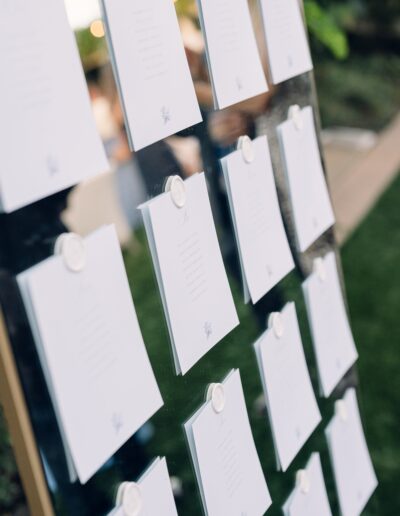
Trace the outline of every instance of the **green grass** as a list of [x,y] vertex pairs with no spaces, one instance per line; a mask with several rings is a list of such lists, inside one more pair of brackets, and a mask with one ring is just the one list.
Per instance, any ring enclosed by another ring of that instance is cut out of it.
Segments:
[[[355,336],[360,352],[359,369],[361,386],[360,402],[372,455],[381,483],[365,514],[383,516],[397,513],[394,509],[400,510],[400,496],[396,488],[400,480],[400,448],[398,434],[400,423],[400,379],[397,373],[400,369],[399,335],[400,285],[400,213],[398,208],[400,196],[400,180],[397,180],[343,250],[343,263]],[[259,332],[250,308],[241,303],[239,290],[232,284],[242,324],[182,379],[174,377],[167,333],[163,321],[159,297],[146,295],[156,289],[152,271],[145,266],[148,258],[143,251],[137,256],[127,255],[126,263],[145,340],[166,402],[165,406],[154,419],[156,434],[149,451],[154,455],[167,454],[171,473],[181,476],[184,483],[185,496],[181,504],[182,514],[201,515],[199,498],[181,425],[202,402],[206,385],[211,381],[219,381],[233,367],[240,367],[249,412],[255,439],[275,504],[269,514],[280,514],[280,506],[292,488],[295,469],[303,466],[311,451],[321,451],[332,506],[336,509],[336,501],[323,430],[332,414],[332,401],[319,403],[325,420],[285,476],[275,472],[271,434],[264,414],[257,410],[255,402],[262,390],[257,370],[252,344]],[[315,385],[316,371],[298,278],[293,274],[282,283],[286,300],[295,300],[311,374]]]
[[376,208],[343,249],[343,259],[344,271],[347,278],[347,290],[355,338],[358,345],[360,355],[359,364],[362,406],[367,436],[380,484],[368,515],[388,516],[400,513],[400,353],[400,181],[399,177],[383,197]]
[[[272,516],[280,514],[280,506],[292,488],[295,470],[304,465],[313,450],[321,451],[328,490],[333,508],[337,514],[336,499],[323,430],[333,411],[333,400],[319,403],[325,419],[286,474],[276,473],[271,435],[265,414],[258,409],[255,403],[262,390],[252,345],[259,331],[250,308],[242,303],[239,288],[232,283],[242,324],[182,378],[175,376],[166,327],[144,236],[140,235],[140,249],[125,255],[127,269],[142,330],[166,405],[153,419],[156,432],[149,446],[149,457],[166,454],[171,473],[182,477],[185,494],[179,505],[181,515],[196,516],[202,514],[198,492],[183,431],[182,424],[202,402],[207,383],[221,380],[232,367],[240,368],[248,409],[257,446],[274,502],[268,514]],[[354,333],[360,354],[359,369],[361,387],[359,397],[368,442],[380,482],[379,486],[365,513],[369,516],[392,516],[400,513],[400,447],[399,443],[400,413],[400,329],[399,325],[400,297],[400,213],[399,209],[400,183],[398,179],[342,250],[343,264]],[[0,514],[4,513],[21,497],[6,433],[0,419]],[[315,387],[316,371],[298,278],[293,274],[282,283],[286,300],[295,300],[310,370]]]

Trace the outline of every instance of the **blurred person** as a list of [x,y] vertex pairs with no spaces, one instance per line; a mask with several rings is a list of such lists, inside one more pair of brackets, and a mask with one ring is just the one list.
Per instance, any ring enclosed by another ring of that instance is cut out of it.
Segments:
[[99,82],[100,78],[100,70],[96,68],[86,73],[87,83],[95,120],[99,133],[105,147],[107,157],[112,159],[114,145],[116,145],[118,138],[118,126],[113,115],[111,103],[100,86]]
[[[184,44],[198,99],[203,112],[206,116],[208,127],[212,141],[221,149],[226,149],[234,145],[240,136],[254,132],[254,124],[257,117],[264,116],[275,90],[270,86],[270,91],[219,111],[213,111],[213,94],[206,61],[204,40],[200,30],[196,26],[194,22],[186,17],[181,17],[180,23]],[[254,31],[261,60],[265,74],[268,76],[268,60],[262,23],[257,1],[251,0],[249,5],[253,23]]]
[[140,214],[136,207],[147,199],[147,193],[146,186],[134,157],[130,150],[124,126],[122,110],[118,98],[115,82],[113,78],[110,62],[87,73],[88,86],[95,118],[99,132],[105,146],[106,152],[111,165],[115,180],[115,187],[121,208],[131,229],[135,230],[142,223]]
[[[184,44],[198,99],[204,119],[204,123],[194,127],[193,131],[197,136],[201,146],[202,158],[208,179],[211,185],[210,194],[215,219],[220,232],[221,248],[227,265],[231,273],[241,282],[241,272],[226,189],[219,161],[222,157],[235,150],[239,136],[247,135],[252,139],[259,135],[258,131],[259,121],[266,116],[271,99],[275,93],[275,89],[270,86],[270,91],[222,110],[214,111],[213,94],[206,61],[204,41],[201,32],[192,20],[182,17],[180,21]],[[261,327],[265,328],[265,318],[267,313],[281,309],[283,302],[280,290],[276,287],[269,292],[253,309]],[[250,9],[256,38],[264,72],[268,77],[268,65],[267,52],[261,18],[256,0],[250,0]]]
[[[115,119],[120,129],[120,143],[116,151],[115,156],[119,162],[119,169],[122,163],[129,163],[135,167],[141,178],[145,191],[145,197],[139,204],[131,195],[131,191],[129,188],[120,193],[127,199],[130,209],[135,209],[140,203],[145,201],[147,197],[159,194],[162,190],[164,183],[164,177],[171,175],[178,175],[184,177],[193,173],[194,165],[187,156],[187,150],[182,152],[181,139],[178,135],[155,143],[135,152],[130,151],[123,114],[119,98],[115,95],[113,107],[113,111]],[[176,155],[173,149],[176,149],[177,154],[182,154],[182,161],[186,163],[186,170]],[[197,147],[192,143],[192,150]],[[128,185],[120,185],[123,187]],[[169,139],[171,144],[168,143]]]

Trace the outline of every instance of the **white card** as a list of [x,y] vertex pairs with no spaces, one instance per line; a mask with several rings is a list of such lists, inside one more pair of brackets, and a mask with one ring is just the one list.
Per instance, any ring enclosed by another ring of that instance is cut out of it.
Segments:
[[201,115],[184,49],[173,0],[102,0],[105,21],[107,26],[107,33],[116,79],[118,83],[132,148],[136,151],[175,133],[202,121]]
[[303,252],[329,228],[333,225],[335,221],[327,186],[324,175],[316,134],[312,108],[308,106],[299,111],[297,121],[290,118],[278,126],[278,135],[283,155],[297,236],[298,249]]
[[337,269],[335,254],[331,252],[322,259],[318,259],[315,263],[323,269],[318,272],[315,264],[315,271],[303,282],[303,288],[314,348],[318,366],[319,379],[322,393],[325,397],[329,397],[333,390],[345,374],[357,359],[358,355],[347,315]]
[[0,177],[1,209],[6,212],[10,212],[62,190],[108,169],[104,149],[96,129],[84,76],[74,36],[69,26],[63,0],[42,0],[35,2],[28,0],[13,0],[0,3],[0,68],[2,72],[0,84],[0,147],[2,158]]
[[239,252],[245,294],[249,292],[252,302],[256,303],[285,276],[295,267],[287,239],[279,206],[268,143],[266,136],[261,136],[252,142],[254,158],[250,163],[246,162],[242,149],[238,150],[222,159],[222,163]]
[[285,516],[332,516],[325,485],[319,453],[313,453],[306,466],[305,470],[301,471],[298,477],[301,481],[298,483],[283,507],[283,512]]
[[18,280],[37,348],[65,445],[67,460],[70,456],[81,483],[85,483],[162,405],[162,399],[145,348],[135,311],[116,233],[112,225],[100,229],[85,239],[86,263],[83,271],[73,272],[67,268],[63,256],[53,256],[19,275]]
[[277,84],[293,77],[309,71],[313,68],[306,32],[299,2],[299,0],[259,0],[261,9],[265,32],[271,74],[273,83]]
[[[178,515],[175,503],[166,461],[166,458],[157,458],[136,483],[138,500],[136,498],[138,509],[134,516],[176,516]],[[109,514],[109,516],[127,516],[122,504]]]
[[272,430],[276,453],[278,468],[285,472],[321,420],[321,416],[315,397],[306,362],[294,303],[288,303],[280,314],[274,314],[278,317],[277,328],[282,331],[279,337],[275,327],[270,327],[254,344],[264,389],[265,398]]
[[342,405],[333,418],[326,430],[328,445],[333,467],[341,514],[345,516],[359,516],[363,510],[378,484],[363,431],[355,390],[349,388],[343,399],[339,401]]
[[196,473],[205,512],[209,516],[219,516],[223,515],[236,516],[263,516],[271,504],[271,499],[254,443],[247,412],[239,371],[235,370],[230,373],[223,383],[224,397],[224,406],[222,412],[216,412],[211,401],[206,402],[185,425],[185,429]]
[[169,330],[171,339],[177,373],[185,374],[192,366],[239,323],[232,295],[223,262],[212,215],[204,172],[193,176],[184,182],[186,200],[185,207],[179,208],[174,204],[171,193],[164,193],[153,199],[141,207]]
[[199,15],[206,46],[206,50],[210,76],[213,89],[215,107],[221,109],[268,91],[268,87],[257,46],[247,0],[198,0]]

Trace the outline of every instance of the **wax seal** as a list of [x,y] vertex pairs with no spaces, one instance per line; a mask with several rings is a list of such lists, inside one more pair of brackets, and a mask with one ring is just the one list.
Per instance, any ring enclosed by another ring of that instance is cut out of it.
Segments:
[[55,254],[62,256],[66,267],[73,272],[79,272],[83,270],[86,264],[86,248],[85,243],[82,237],[74,233],[64,233],[57,238],[54,249]]
[[341,421],[346,422],[348,418],[347,408],[344,400],[340,399],[342,400],[337,400],[335,403],[335,414],[339,417]]
[[296,472],[296,486],[300,489],[303,494],[308,494],[310,490],[311,485],[310,484],[310,479],[307,471],[303,469]]
[[224,410],[226,398],[225,397],[225,392],[223,384],[219,383],[213,383],[209,385],[207,392],[207,400],[211,402],[213,408],[216,413],[220,413]]
[[183,208],[186,203],[186,191],[185,184],[181,177],[177,175],[171,176],[167,179],[165,187],[165,192],[169,192],[174,203],[178,208]]
[[302,117],[302,113],[301,109],[299,105],[292,105],[289,109],[288,117],[292,120],[297,130],[302,130],[304,126],[303,118]]
[[327,275],[325,265],[323,258],[318,257],[314,261],[313,268],[315,273],[316,273],[321,282],[322,282],[326,281],[327,277]]
[[116,504],[121,507],[125,516],[138,516],[142,510],[143,505],[142,496],[141,492],[140,487],[137,483],[131,482],[123,482],[119,487],[117,494]]
[[250,136],[244,135],[246,136],[241,136],[238,141],[237,148],[239,150],[241,150],[244,161],[249,164],[253,162],[255,157],[254,145],[252,141],[249,137]]
[[283,336],[284,332],[284,326],[282,318],[282,316],[279,312],[275,312],[270,314],[268,321],[268,328],[273,329],[274,332],[277,338],[281,338]]

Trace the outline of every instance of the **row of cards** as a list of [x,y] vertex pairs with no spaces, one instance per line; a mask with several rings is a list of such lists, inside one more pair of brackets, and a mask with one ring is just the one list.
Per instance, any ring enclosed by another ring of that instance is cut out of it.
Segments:
[[[172,178],[172,188],[141,206],[146,230],[171,339],[177,373],[185,374],[196,362],[239,323],[223,263],[211,210],[204,173],[194,175],[184,182],[178,177]],[[238,246],[246,302],[250,297],[254,304],[268,293],[285,276],[294,268],[294,264],[279,208],[268,144],[266,137],[259,137],[253,143],[248,139],[241,149],[224,158],[222,162]],[[288,165],[287,172],[298,239],[302,244],[299,248],[307,247],[323,233],[334,221],[317,145],[311,108],[306,108],[296,115],[304,122],[300,137],[291,138],[295,120],[290,120],[281,125],[282,144]],[[335,318],[347,321],[333,257],[327,261],[327,278],[320,290],[308,288],[318,299],[309,312],[317,311],[325,291],[329,292],[323,301],[328,306],[323,314],[312,318],[316,325],[328,326],[328,330],[316,330],[316,341],[326,342],[325,334],[332,335],[329,315],[332,303],[336,308]],[[334,336],[340,334],[341,343],[346,347],[351,339],[350,330],[344,331],[345,322],[335,327]],[[306,133],[313,142],[303,160],[294,159],[303,145]],[[324,385],[326,393],[331,386]],[[343,375],[342,365],[337,366]]]
[[[124,107],[132,147],[136,150],[201,121],[201,116],[194,90],[173,3],[167,0],[148,0],[145,8],[140,0],[102,0],[103,10],[115,73]],[[215,107],[221,109],[266,92],[268,87],[258,49],[247,0],[198,0],[199,19],[203,34]],[[264,24],[272,80],[275,84],[313,69],[300,6],[298,0],[260,0],[261,14]],[[145,102],[151,94],[152,103]]]
[[[57,254],[21,273],[17,278],[49,390],[58,420],[70,469],[71,480],[78,478],[83,484],[162,406],[163,402],[141,335],[115,230],[111,225],[98,230],[84,240],[73,234],[61,235],[56,244]],[[204,175],[197,175],[188,182],[187,201],[191,208],[185,213],[174,205],[168,193],[150,203],[144,211],[152,221],[148,223],[155,266],[172,342],[177,372],[184,373],[239,322],[219,249],[209,207],[204,211],[195,212],[207,197]],[[273,430],[279,467],[285,470],[319,422],[320,416],[306,366],[294,304],[288,304],[281,313],[272,314],[269,328],[255,345]],[[316,269],[303,284],[316,355],[322,394],[327,397],[358,357],[344,306],[334,255],[329,253],[324,259],[316,261]]]
[[[41,0],[34,4],[28,0],[13,1],[0,4],[0,68],[5,71],[0,84],[0,140],[3,151],[0,210],[10,212],[76,184],[108,169],[108,164],[94,121],[78,51],[66,17],[63,0]],[[145,7],[141,0],[103,0],[104,14],[112,59],[132,148],[137,150],[195,124],[202,119],[182,41],[173,2],[169,0],[147,0]],[[268,90],[255,40],[247,0],[200,0],[199,7],[216,106],[222,108]],[[298,0],[260,0],[268,44],[273,80],[278,82],[311,69],[312,66]]]
[[[235,516],[262,516],[272,503],[251,432],[239,371],[234,369],[221,384],[210,384],[206,403],[184,424],[205,511],[208,516],[227,514]],[[377,485],[377,482],[365,440],[354,390],[349,390],[343,399],[338,401],[336,414],[326,430],[326,434],[334,472],[341,512],[345,516],[359,516]],[[284,513],[290,516],[327,516],[331,514],[326,494],[319,456],[315,453],[304,471],[300,471],[298,485],[285,504]],[[318,408],[310,410],[306,407],[307,399],[296,398],[299,405],[295,412],[303,411],[315,421],[308,429],[302,428],[307,434],[319,418]],[[290,420],[281,420],[280,433],[285,433],[285,424],[292,428]],[[284,390],[281,399],[282,406],[286,402]],[[273,348],[275,343],[265,343],[267,347]],[[290,395],[293,399],[298,396],[293,391]],[[287,411],[294,408],[291,404]]]
[[[227,514],[234,516],[263,516],[272,502],[254,442],[246,407],[239,371],[234,369],[221,384],[210,384],[206,402],[184,425],[205,514],[209,516],[219,516]],[[326,429],[326,435],[333,468],[341,513],[345,516],[359,516],[377,485],[377,481],[366,443],[360,419],[355,391],[351,388],[336,405],[336,413]],[[108,516],[125,516],[130,513],[139,516],[178,516],[165,459],[158,458],[136,483],[122,483],[117,496],[117,506]],[[319,453],[313,453],[304,470],[297,471],[296,485],[283,507],[284,516],[333,516],[328,499]]]

